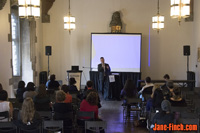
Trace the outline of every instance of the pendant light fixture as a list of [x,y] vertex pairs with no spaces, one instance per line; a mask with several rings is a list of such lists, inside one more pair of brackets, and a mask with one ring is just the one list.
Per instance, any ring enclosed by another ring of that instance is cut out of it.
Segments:
[[186,18],[190,16],[190,0],[171,0],[171,7],[170,16],[173,18],[178,18],[179,26],[182,18]]
[[160,15],[159,10],[159,0],[158,0],[157,7],[158,10],[157,15],[152,17],[152,27],[155,31],[156,29],[158,34],[160,30],[164,29],[164,16]]
[[72,29],[73,31],[76,27],[75,22],[75,17],[71,15],[70,10],[70,0],[69,1],[69,14],[68,15],[64,17],[64,30],[69,30],[69,32],[70,34]]
[[22,18],[39,18],[40,16],[40,0],[18,0],[19,12],[19,17]]

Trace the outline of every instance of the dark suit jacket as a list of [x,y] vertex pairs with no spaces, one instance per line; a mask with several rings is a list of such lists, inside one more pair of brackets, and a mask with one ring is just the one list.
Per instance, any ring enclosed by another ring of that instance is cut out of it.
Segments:
[[[103,69],[102,64],[98,64],[99,80],[103,80],[104,78],[104,73],[106,77],[107,76],[110,75],[110,70],[111,72],[109,64],[106,64],[105,62],[105,73],[104,71],[104,67]],[[109,66],[109,69],[106,67]]]

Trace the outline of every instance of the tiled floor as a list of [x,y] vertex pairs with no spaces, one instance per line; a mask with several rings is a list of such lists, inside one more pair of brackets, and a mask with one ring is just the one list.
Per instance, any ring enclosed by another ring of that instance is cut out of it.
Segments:
[[124,124],[123,119],[123,109],[121,105],[122,105],[122,101],[106,101],[102,100],[101,102],[102,106],[103,107],[99,109],[99,115],[101,119],[107,121],[107,128],[106,133],[134,133],[132,132],[139,133],[148,133],[148,129],[147,131],[146,127],[135,127],[133,124],[133,120],[128,121],[127,124]]

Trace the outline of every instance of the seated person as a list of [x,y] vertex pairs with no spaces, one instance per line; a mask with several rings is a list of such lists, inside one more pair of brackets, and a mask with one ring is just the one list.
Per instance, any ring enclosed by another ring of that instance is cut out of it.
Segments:
[[163,77],[163,79],[167,82],[163,85],[161,87],[162,89],[167,88],[167,85],[166,84],[170,79],[170,76],[167,74],[166,73]]
[[[174,122],[174,114],[171,113],[171,105],[169,101],[167,100],[163,100],[161,104],[161,107],[162,111],[155,114],[155,115],[152,120],[151,129],[152,130],[155,126],[155,124],[166,124],[168,126],[169,124]],[[162,123],[159,123],[160,120]]]
[[126,104],[126,98],[137,98],[138,96],[137,88],[136,87],[133,81],[133,80],[128,79],[125,84],[124,88],[121,90],[120,97],[124,99],[124,104]]
[[[7,91],[3,90],[3,87],[2,90],[0,92],[0,112],[3,112],[8,111],[9,113],[9,119],[12,119],[13,115],[13,107],[11,102],[7,101],[8,100],[8,96]],[[0,120],[0,122],[3,121],[9,121],[7,119],[3,119],[3,120]],[[1,116],[0,118],[1,119]]]
[[59,90],[59,87],[60,85],[58,81],[56,81],[56,77],[53,73],[50,77],[50,82],[48,84],[48,90]]
[[[82,101],[80,105],[80,111],[87,112],[94,112],[95,115],[95,119],[99,119],[98,114],[98,105],[97,107],[98,103],[98,96],[96,92],[90,92],[87,96],[87,98]],[[86,119],[90,119],[88,118],[83,118]]]
[[160,109],[161,108],[161,104],[164,99],[164,97],[161,89],[159,88],[161,87],[157,88],[154,92],[153,96],[152,103],[154,109]]
[[91,92],[96,92],[98,96],[98,108],[101,108],[100,98],[96,89],[93,88],[93,82],[89,80],[89,82],[88,80],[86,84],[87,86],[86,91],[84,95],[83,99],[86,99],[87,95]]
[[2,84],[0,82],[0,91],[3,90]]
[[180,107],[184,107],[187,106],[185,99],[181,98],[181,93],[180,88],[174,88],[173,93],[174,95],[170,98],[170,102],[172,106]]
[[[152,93],[152,89],[154,85],[155,84],[151,83],[151,78],[150,77],[146,77],[145,79],[145,83],[146,85],[139,91],[139,95],[141,95],[143,92],[144,91],[148,92],[150,95]],[[149,90],[146,90],[147,89]],[[141,97],[142,96],[140,96],[140,97]]]
[[38,111],[49,111],[50,109],[50,99],[48,95],[47,96],[46,88],[44,84],[41,84],[38,89],[38,93],[33,99],[35,105],[35,109]]
[[70,103],[65,103],[66,95],[64,91],[62,90],[60,90],[56,92],[56,102],[53,106],[54,111],[55,113],[54,118],[57,119],[61,119],[60,116],[56,115],[59,114],[63,114],[74,111],[72,109],[72,104]]
[[166,87],[162,88],[161,87],[164,97],[165,100],[166,98],[168,101],[173,94],[173,90],[174,86],[173,81],[168,80],[166,83]]
[[23,98],[26,99],[24,98],[31,97],[33,100],[33,97],[37,95],[36,91],[35,90],[35,84],[33,82],[29,82],[27,85],[26,90],[23,94]]
[[22,103],[24,98],[23,97],[23,93],[26,91],[25,86],[25,82],[23,81],[19,81],[18,86],[16,97],[20,103]]
[[159,85],[154,85],[153,90],[152,88],[152,93],[150,97],[147,101],[146,107],[146,111],[150,111],[153,106],[153,101],[154,93],[157,88],[159,88]]
[[49,83],[51,80],[50,79],[51,75],[48,76],[48,81],[46,83],[46,88],[48,88]]
[[70,78],[69,81],[69,92],[72,93],[77,93],[78,91],[78,90],[75,84],[76,84],[76,82],[75,78]]
[[24,99],[22,106],[22,110],[18,113],[18,119],[14,121],[14,124],[20,128],[27,130],[32,130],[36,128],[42,124],[42,120],[39,114],[35,111],[34,104],[32,98],[28,97],[29,98]]
[[72,103],[72,95],[69,94],[69,86],[65,85],[62,85],[61,90],[63,90],[65,92],[66,96],[64,103]]

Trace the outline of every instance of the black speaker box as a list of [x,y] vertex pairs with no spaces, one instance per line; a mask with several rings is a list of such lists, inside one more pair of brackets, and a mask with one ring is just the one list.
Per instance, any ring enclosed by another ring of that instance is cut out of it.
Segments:
[[52,50],[51,46],[47,46],[46,45],[45,50],[46,55],[52,55]]
[[39,78],[40,80],[40,84],[46,84],[47,80],[47,72],[46,71],[42,71],[41,73],[40,71]]
[[187,45],[183,47],[183,52],[184,56],[189,56],[190,54],[190,47],[191,46]]

